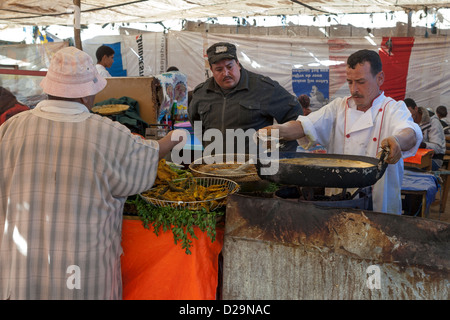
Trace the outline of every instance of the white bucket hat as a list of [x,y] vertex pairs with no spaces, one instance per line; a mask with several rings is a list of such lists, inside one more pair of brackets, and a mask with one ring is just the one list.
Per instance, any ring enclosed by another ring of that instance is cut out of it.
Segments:
[[45,77],[40,84],[45,93],[54,96],[68,98],[79,98],[94,95],[101,91],[106,85],[106,81],[98,72],[94,65],[91,57],[86,53],[74,47],[66,47],[55,53],[51,60],[49,68]]

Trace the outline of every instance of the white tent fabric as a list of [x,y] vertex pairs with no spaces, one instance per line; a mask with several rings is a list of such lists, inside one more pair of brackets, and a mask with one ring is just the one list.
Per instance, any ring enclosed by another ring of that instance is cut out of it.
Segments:
[[[364,48],[384,52],[386,39],[374,37],[371,45],[366,38],[341,38],[337,39],[276,37],[272,36],[226,35],[181,31],[171,31],[167,33],[146,33],[136,36],[107,36],[97,37],[83,43],[83,49],[95,59],[95,51],[100,44],[120,43],[120,52],[115,55],[122,63],[127,76],[155,76],[164,72],[168,66],[176,66],[187,75],[188,90],[192,90],[210,75],[206,54],[206,49],[215,42],[226,41],[234,43],[237,47],[239,60],[246,69],[271,77],[293,94],[305,93],[309,94],[313,85],[320,86],[313,76],[319,76],[326,91],[325,95],[328,100],[348,94],[345,71],[345,63],[348,56],[356,50]],[[391,64],[385,65],[385,72],[391,73],[389,86],[394,85],[404,92],[394,93],[401,97],[412,97],[419,105],[435,109],[439,105],[450,106],[450,40],[446,38],[427,39],[423,38],[393,38],[394,52],[390,58]],[[60,48],[55,44],[30,45],[26,51],[20,46],[1,46],[0,59],[11,59],[20,55],[20,61],[38,61],[37,68],[42,69],[48,62],[53,52]],[[23,77],[2,75],[0,83],[26,93],[35,92],[39,87],[32,89],[19,81]],[[396,51],[397,41],[409,40],[409,54],[399,58]],[[404,66],[400,71],[390,69],[400,64]],[[308,77],[304,83],[300,82],[303,76]],[[26,69],[36,69],[36,65]]]
[[[277,81],[290,92],[297,95],[301,93],[309,94],[313,85],[326,89],[325,98],[329,101],[335,98],[348,95],[345,70],[346,60],[350,54],[360,49],[383,50],[385,39],[376,36],[370,42],[365,38],[341,38],[337,39],[276,37],[232,34],[228,35],[181,31],[170,31],[166,33],[143,33],[141,57],[143,73],[139,74],[138,44],[135,36],[121,36],[121,56],[128,76],[149,76],[163,73],[168,66],[175,66],[188,76],[188,90],[192,90],[199,84],[211,76],[205,50],[215,42],[226,41],[234,43],[237,47],[239,61],[246,69],[268,76]],[[391,71],[394,75],[389,85],[395,84],[404,92],[394,93],[399,97],[411,97],[422,106],[434,108],[441,104],[450,106],[450,66],[450,44],[448,39],[411,38],[412,44],[410,55],[401,58],[405,68],[399,71]],[[109,41],[107,37],[94,41],[95,47],[90,50],[88,44],[83,42],[83,48],[92,52],[99,44],[117,42],[116,36]],[[395,48],[390,60],[394,66],[398,64]],[[298,77],[303,75],[310,78],[299,84]],[[386,73],[390,71],[391,65],[385,65]],[[316,76],[320,76],[323,83],[319,85]],[[395,47],[397,39],[393,38]]]
[[[277,81],[290,92],[299,95],[293,88],[293,70],[305,70],[310,73],[315,70],[329,69],[329,86],[328,99],[332,101],[335,97],[348,95],[345,70],[345,63],[350,54],[360,49],[370,49],[378,51],[383,47],[383,38],[373,38],[374,45],[370,43],[364,38],[328,39],[306,38],[291,38],[260,36],[236,35],[219,35],[191,32],[173,31],[168,33],[168,63],[177,65],[180,70],[188,74],[188,85],[190,89],[205,80],[209,69],[206,57],[206,48],[216,42],[227,41],[234,43],[238,50],[238,59],[246,69],[268,76]],[[419,105],[434,109],[439,105],[445,105],[450,106],[450,61],[450,43],[448,39],[434,39],[416,38],[408,61],[405,61],[407,68],[404,75],[405,97],[412,97]],[[309,93],[313,83],[305,84],[305,93]]]
[[[121,43],[121,52],[115,54],[115,59],[122,59],[122,63],[127,76],[150,76],[162,73],[166,70],[165,63],[165,36],[163,33],[149,32],[136,36],[132,35],[128,36],[124,35],[108,36],[98,36],[83,42],[83,50],[89,54],[95,62],[96,61],[95,52],[100,45],[104,44]],[[145,59],[144,63],[140,63],[141,56]]]
[[[437,8],[449,8],[450,4],[448,0],[355,0],[351,1],[343,0],[332,0],[328,1],[316,0],[212,0],[116,0],[83,0],[80,7],[81,11],[81,24],[86,24],[121,22],[155,22],[174,19],[188,19],[193,20],[201,18],[224,17],[233,17],[289,15],[304,14],[308,15],[325,14],[365,13],[419,10]],[[74,0],[2,0],[0,4],[0,24],[17,25],[52,25],[56,24],[73,25]]]
[[[0,65],[6,65],[17,66],[20,70],[43,71],[47,70],[51,58],[55,52],[68,45],[66,42],[52,42],[54,43],[24,45],[26,44],[14,45],[4,45],[0,46]],[[28,105],[34,105],[34,97],[39,98],[43,91],[39,85],[43,77],[39,76],[6,74],[0,74],[0,85],[13,92],[20,101]]]
[[450,43],[448,39],[437,39],[431,42],[426,39],[415,39],[411,54],[406,84],[406,90],[407,96],[415,100],[420,106],[434,108],[440,105],[443,105],[450,109]]

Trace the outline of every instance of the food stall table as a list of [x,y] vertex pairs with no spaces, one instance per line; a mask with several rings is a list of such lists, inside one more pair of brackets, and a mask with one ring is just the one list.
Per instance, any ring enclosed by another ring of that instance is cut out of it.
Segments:
[[434,174],[426,172],[422,172],[410,170],[405,170],[404,172],[401,189],[401,195],[418,195],[422,197],[421,206],[421,212],[420,216],[423,217],[428,216],[429,209],[430,205],[434,202],[436,193],[437,193],[439,185],[438,186],[438,181]]
[[441,170],[433,171],[433,172],[435,176],[439,178],[440,182],[441,190],[441,195],[439,201],[440,206],[439,209],[439,219],[441,215],[441,214],[445,212],[446,205],[448,197],[448,193],[450,189],[450,170],[445,170],[439,169]]
[[215,300],[216,296],[219,275],[218,268],[218,260],[223,244],[224,228],[218,226],[216,230],[216,238],[214,242],[203,232],[196,228],[195,233],[198,239],[194,239],[191,249],[191,254],[186,254],[180,243],[175,244],[171,230],[167,232],[160,231],[157,237],[151,225],[149,229],[144,228],[142,221],[136,218],[129,218],[125,217],[123,221],[122,241],[123,255],[121,260],[122,268],[123,300]]

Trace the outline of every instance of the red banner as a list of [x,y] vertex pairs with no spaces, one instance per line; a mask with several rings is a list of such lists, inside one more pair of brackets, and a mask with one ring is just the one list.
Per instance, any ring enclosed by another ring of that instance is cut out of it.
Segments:
[[414,44],[414,37],[397,37],[393,38],[387,37],[383,37],[379,52],[382,63],[385,76],[385,80],[381,88],[385,93],[385,95],[391,97],[395,100],[404,100],[406,91],[406,87],[411,51]]

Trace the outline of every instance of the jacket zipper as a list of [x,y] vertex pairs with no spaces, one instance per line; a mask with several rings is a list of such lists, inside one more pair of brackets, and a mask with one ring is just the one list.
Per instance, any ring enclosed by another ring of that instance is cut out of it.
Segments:
[[225,134],[225,111],[226,103],[227,99],[225,95],[224,97],[224,101],[222,107],[222,125],[221,130],[222,134]]

